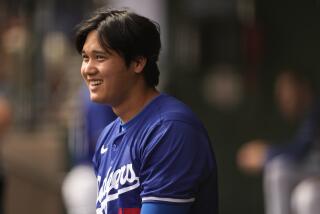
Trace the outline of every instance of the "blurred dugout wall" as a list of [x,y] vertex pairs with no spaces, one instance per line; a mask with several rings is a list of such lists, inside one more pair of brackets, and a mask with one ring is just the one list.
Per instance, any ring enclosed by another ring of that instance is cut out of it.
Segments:
[[[204,122],[214,143],[219,166],[221,214],[227,214],[236,212],[250,214],[263,213],[263,201],[261,189],[261,176],[250,177],[240,173],[235,164],[235,155],[242,142],[255,137],[267,135],[277,137],[287,132],[286,124],[281,123],[274,108],[272,96],[273,78],[279,67],[288,66],[297,68],[303,72],[313,73],[319,78],[320,64],[318,58],[320,54],[320,31],[319,27],[320,5],[318,0],[308,0],[304,2],[268,0],[176,0],[167,2],[162,9],[166,15],[162,19],[166,24],[166,47],[162,70],[165,75],[161,88],[175,95],[191,106]],[[93,8],[104,5],[108,1],[64,0],[1,0],[0,5],[0,84],[0,92],[8,94],[14,105],[15,123],[16,130],[27,132],[58,132],[57,136],[52,137],[56,143],[62,141],[61,147],[52,147],[47,144],[37,144],[35,148],[41,145],[59,156],[67,148],[62,148],[65,142],[64,131],[68,118],[75,107],[71,99],[81,83],[79,72],[80,59],[73,48],[72,37],[73,26],[77,23]],[[61,170],[64,166],[61,161],[52,168]],[[22,135],[22,144],[33,140]],[[30,150],[31,157],[35,151],[39,155],[41,150]],[[36,182],[35,185],[42,186]]]
[[285,0],[281,1],[273,0],[213,0],[201,0],[197,1],[179,0],[169,2],[169,57],[170,62],[168,91],[174,94],[190,105],[203,120],[213,141],[218,161],[219,170],[220,208],[222,214],[243,213],[251,214],[264,213],[261,175],[248,176],[240,172],[236,166],[236,153],[241,144],[252,138],[258,137],[281,138],[292,132],[293,127],[285,123],[279,116],[275,107],[273,97],[273,82],[275,74],[283,67],[290,67],[301,72],[306,72],[314,75],[316,81],[320,81],[320,64],[318,59],[320,55],[320,2],[316,0],[309,0],[302,2]]

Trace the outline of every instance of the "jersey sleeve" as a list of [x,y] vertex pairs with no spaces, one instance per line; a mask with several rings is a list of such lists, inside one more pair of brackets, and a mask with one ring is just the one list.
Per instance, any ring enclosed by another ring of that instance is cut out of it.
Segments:
[[162,213],[169,214],[188,214],[190,209],[190,204],[185,204],[187,203],[176,205],[177,204],[172,204],[154,203],[144,203],[142,206],[141,210],[141,214],[164,214]]
[[210,175],[214,171],[215,163],[209,140],[205,130],[199,127],[180,121],[167,121],[156,127],[148,137],[141,153],[142,157],[141,159],[140,180],[142,187],[141,197],[143,202],[179,203],[191,203],[196,200],[196,196],[200,186]]

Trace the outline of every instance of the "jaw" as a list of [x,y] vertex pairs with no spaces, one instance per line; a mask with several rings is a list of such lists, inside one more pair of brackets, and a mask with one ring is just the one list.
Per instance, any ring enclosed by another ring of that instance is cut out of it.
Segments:
[[91,86],[87,86],[89,87],[90,97],[91,101],[98,103],[104,104],[107,103],[106,94],[102,93],[106,90],[103,89],[103,87]]

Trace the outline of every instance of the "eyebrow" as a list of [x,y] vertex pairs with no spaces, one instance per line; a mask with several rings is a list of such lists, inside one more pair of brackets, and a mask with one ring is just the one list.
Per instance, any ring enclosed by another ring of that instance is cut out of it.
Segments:
[[[93,50],[92,53],[95,54],[101,54],[105,55],[109,53],[105,51]],[[86,53],[83,49],[81,53],[83,54],[87,54]]]

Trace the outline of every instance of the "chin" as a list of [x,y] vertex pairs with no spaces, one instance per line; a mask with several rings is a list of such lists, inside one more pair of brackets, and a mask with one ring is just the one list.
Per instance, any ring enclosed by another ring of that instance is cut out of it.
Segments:
[[94,94],[90,94],[90,99],[92,102],[101,103],[99,104],[104,104],[105,103],[104,99],[100,98],[102,97],[97,96]]

